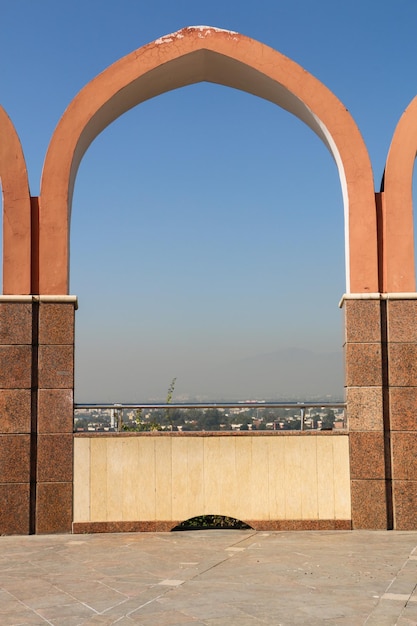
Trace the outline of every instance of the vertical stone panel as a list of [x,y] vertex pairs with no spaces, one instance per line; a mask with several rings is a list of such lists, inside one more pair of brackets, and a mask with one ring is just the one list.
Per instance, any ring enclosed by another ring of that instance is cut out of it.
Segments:
[[389,297],[387,304],[388,367],[389,373],[389,397],[392,450],[393,506],[394,528],[398,530],[417,530],[417,485],[416,464],[417,442],[417,301],[411,293],[409,298]]
[[28,534],[33,531],[32,524],[32,505],[35,495],[31,483],[34,467],[36,444],[31,435],[33,420],[32,422],[33,348],[32,299],[29,295],[24,297],[0,296],[0,485],[0,535],[15,534]]
[[56,299],[39,296],[38,358],[37,421],[37,470],[36,533],[70,532],[72,528],[73,510],[73,415],[74,363],[74,319],[75,303],[72,297]]
[[390,467],[390,445],[386,411],[385,392],[387,385],[387,369],[384,308],[386,304],[377,298],[345,298],[343,303],[345,311],[345,339],[346,393],[350,455],[352,526],[356,529],[380,529],[389,528],[391,524],[390,483],[389,479]]

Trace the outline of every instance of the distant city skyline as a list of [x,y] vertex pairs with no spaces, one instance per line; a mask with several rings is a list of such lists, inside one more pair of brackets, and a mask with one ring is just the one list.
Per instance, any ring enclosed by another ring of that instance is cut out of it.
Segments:
[[[323,143],[298,119],[270,103],[224,86],[202,83],[167,93],[140,105],[119,118],[94,141],[82,161],[75,185],[71,230],[71,292],[80,299],[76,314],[75,395],[79,402],[163,399],[172,378],[177,377],[176,396],[239,399],[329,395],[339,398],[343,395],[343,313],[337,306],[345,290],[343,203],[337,168]],[[417,92],[415,73],[417,6],[413,1],[365,3],[356,0],[340,5],[324,0],[313,7],[308,0],[251,2],[182,0],[178,3],[157,0],[150,4],[127,2],[117,5],[109,0],[65,3],[21,1],[2,6],[2,36],[0,40],[1,102],[19,133],[28,166],[32,196],[38,194],[43,161],[54,127],[76,93],[108,65],[148,42],[192,24],[207,24],[237,31],[262,42],[287,55],[324,83],[347,106],[363,135],[374,170],[376,190],[379,186],[392,134],[402,112]]]

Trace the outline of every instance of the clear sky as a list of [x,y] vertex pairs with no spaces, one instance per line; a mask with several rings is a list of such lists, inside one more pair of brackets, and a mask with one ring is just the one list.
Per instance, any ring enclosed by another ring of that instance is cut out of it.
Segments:
[[[189,396],[207,399],[277,398],[336,395],[343,397],[342,361],[343,319],[338,303],[345,290],[343,212],[341,192],[335,163],[320,140],[294,116],[267,102],[228,88],[205,83],[174,91],[140,105],[117,120],[96,139],[82,160],[75,187],[71,234],[71,293],[80,297],[76,320],[76,401],[117,402],[163,399],[172,378],[177,377],[175,400]],[[87,82],[120,57],[163,35],[191,25],[211,25],[240,32],[279,50],[321,80],[349,109],[363,135],[373,164],[376,190],[379,186],[393,130],[404,108],[417,93],[417,2],[413,0],[352,0],[343,3],[332,0],[153,0],[149,3],[138,0],[3,0],[0,4],[0,102],[17,128],[26,157],[32,195],[37,195],[45,152],[56,124],[70,101]]]

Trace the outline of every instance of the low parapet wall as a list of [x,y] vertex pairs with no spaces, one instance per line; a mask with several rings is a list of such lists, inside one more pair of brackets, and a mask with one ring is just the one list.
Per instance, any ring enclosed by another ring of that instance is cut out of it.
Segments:
[[141,530],[170,530],[179,523],[196,516],[215,514],[237,518],[260,530],[278,529],[351,529],[351,515],[349,445],[347,433],[323,432],[251,433],[155,433],[79,434],[74,437],[74,532],[136,531]]

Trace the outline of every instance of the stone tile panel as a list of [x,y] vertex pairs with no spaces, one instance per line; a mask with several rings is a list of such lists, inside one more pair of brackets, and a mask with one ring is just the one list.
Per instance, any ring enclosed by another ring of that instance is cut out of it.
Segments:
[[417,341],[417,300],[389,300],[387,305],[388,317],[388,341],[393,342],[412,343]]
[[23,484],[19,482],[14,484],[0,484],[0,535],[25,534],[29,534],[30,530],[30,487],[29,483]]
[[350,456],[351,479],[362,479],[366,480],[375,479],[385,479],[384,435],[382,432],[351,432],[349,436]]
[[73,434],[42,434],[38,436],[37,459],[37,480],[40,482],[68,482],[72,481],[73,475]]
[[383,529],[387,529],[387,520],[386,489],[385,480],[351,480],[352,509],[352,529],[368,529],[372,530]]
[[36,534],[62,533],[71,532],[72,518],[72,482],[64,483],[44,483],[40,482],[37,486],[36,521]]
[[417,432],[393,432],[391,436],[392,456],[392,476],[394,480],[416,480],[417,478],[416,468],[417,452]]
[[32,393],[30,389],[0,389],[0,408],[1,424],[0,428],[2,433],[9,433],[22,434],[31,432],[31,397]]
[[349,343],[377,343],[381,341],[380,301],[376,300],[347,300],[344,302],[345,314],[345,341]]
[[391,430],[401,430],[410,431],[417,430],[417,387],[391,387],[389,391]]
[[30,389],[32,382],[31,376],[32,352],[32,347],[29,345],[7,345],[9,346],[0,345],[0,389]]
[[394,517],[394,528],[397,530],[411,530],[415,531],[417,527],[417,481],[406,480],[408,481],[395,480],[393,483]]
[[390,387],[413,387],[417,386],[417,344],[407,343],[388,343],[388,359]]
[[44,389],[72,389],[74,381],[74,362],[73,364],[74,352],[73,345],[43,345],[39,347],[39,388]]
[[0,483],[30,483],[30,435],[24,434],[2,434],[0,437]]
[[350,431],[383,431],[383,396],[382,387],[349,387],[346,392],[346,398],[348,409],[348,427]]
[[73,303],[45,303],[41,302],[39,309],[39,344],[56,345],[64,344],[68,345],[74,343],[74,318],[75,312]]
[[32,303],[26,303],[8,302],[6,303],[0,303],[0,345],[32,345]]
[[39,389],[38,394],[38,433],[69,433],[73,431],[73,389]]
[[382,363],[381,348],[379,344],[363,343],[350,343],[345,346],[346,382],[346,387],[363,387],[382,386]]

